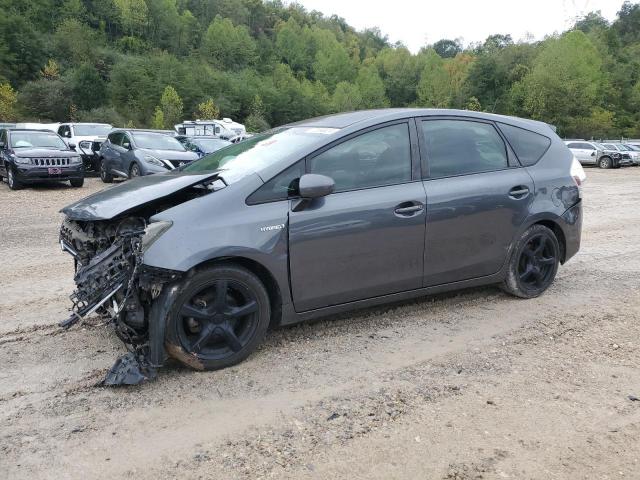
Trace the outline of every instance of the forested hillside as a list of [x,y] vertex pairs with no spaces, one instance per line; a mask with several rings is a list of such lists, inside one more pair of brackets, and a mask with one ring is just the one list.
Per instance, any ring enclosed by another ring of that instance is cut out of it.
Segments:
[[495,34],[482,43],[465,48],[455,41],[443,39],[413,55],[403,45],[392,45],[378,28],[358,33],[342,19],[309,12],[299,5],[286,5],[279,1],[241,0],[0,0],[0,121],[64,121],[68,120],[107,121],[117,125],[167,127],[184,118],[209,118],[218,114],[246,122],[249,130],[260,130],[295,120],[337,111],[392,106],[415,106],[464,108],[530,117],[555,124],[562,135],[586,137],[621,136],[640,137],[640,4],[624,3],[612,25],[596,12],[578,21],[574,29],[540,42],[514,43],[509,36]]

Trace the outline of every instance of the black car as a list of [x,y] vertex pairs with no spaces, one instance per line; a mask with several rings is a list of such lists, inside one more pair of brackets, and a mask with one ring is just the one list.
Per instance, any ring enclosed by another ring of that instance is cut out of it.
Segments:
[[84,183],[84,170],[80,156],[76,151],[69,147],[59,135],[48,130],[4,129],[0,131],[0,178],[5,177],[11,190],[17,190],[28,184],[44,182],[52,182],[69,181],[72,187],[82,187]]
[[159,175],[142,177],[95,194],[62,209],[66,217],[61,230],[61,245],[76,258],[74,312],[65,326],[105,305],[119,333],[136,354],[116,366],[110,381],[121,384],[136,361],[146,360],[146,367],[160,366],[167,355],[200,370],[226,367],[245,359],[263,339],[269,325],[285,325],[339,312],[462,288],[496,283],[513,296],[529,299],[540,295],[552,284],[559,267],[579,251],[582,220],[581,183],[584,171],[548,124],[510,117],[457,110],[391,109],[347,113],[307,120],[278,128],[227,147],[179,169]]
[[179,135],[175,138],[186,147],[185,148],[196,153],[201,157],[208,154],[216,151],[232,144],[232,142],[224,139],[207,136],[187,136]]

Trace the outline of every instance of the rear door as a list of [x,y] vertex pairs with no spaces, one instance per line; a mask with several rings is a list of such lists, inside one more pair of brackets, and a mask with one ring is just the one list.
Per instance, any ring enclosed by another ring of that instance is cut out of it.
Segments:
[[427,197],[427,220],[425,250],[424,287],[486,276],[498,272],[506,260],[512,240],[529,213],[529,207],[534,196],[534,184],[526,169],[521,167],[494,124],[490,122],[457,118],[425,118],[418,122],[425,177],[424,184]]
[[419,159],[414,121],[402,121],[372,128],[351,136],[307,159],[306,172],[327,175],[334,179],[336,187],[334,193],[316,200],[302,211],[289,211],[289,253],[291,286],[295,310],[304,311],[419,288],[422,283],[425,223],[425,192],[419,174]]

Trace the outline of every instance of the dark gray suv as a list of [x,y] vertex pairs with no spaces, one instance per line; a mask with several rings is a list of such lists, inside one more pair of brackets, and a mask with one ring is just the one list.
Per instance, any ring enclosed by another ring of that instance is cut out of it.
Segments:
[[106,183],[111,183],[115,177],[130,178],[158,173],[163,173],[191,162],[199,158],[197,154],[184,148],[184,146],[172,136],[165,133],[155,131],[130,129],[122,130],[117,129],[111,132],[101,146],[99,152],[100,177]]
[[97,310],[111,318],[120,336],[135,352],[118,361],[107,378],[107,383],[135,383],[147,377],[169,356],[199,370],[223,368],[245,359],[259,344],[270,325],[285,325],[348,310],[478,285],[499,284],[510,294],[525,298],[537,297],[550,286],[559,267],[579,250],[582,218],[580,180],[572,154],[548,125],[539,122],[467,111],[403,109],[388,109],[331,115],[281,127],[219,150],[191,164],[164,174],[139,178],[95,194],[63,209],[66,216],[61,232],[61,246],[76,258],[74,314],[62,324],[66,326]]

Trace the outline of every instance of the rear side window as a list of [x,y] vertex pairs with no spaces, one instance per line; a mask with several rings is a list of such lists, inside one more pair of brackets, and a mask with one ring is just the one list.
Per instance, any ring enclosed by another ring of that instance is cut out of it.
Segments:
[[505,144],[496,130],[491,124],[473,121],[461,120],[427,120],[421,122],[424,139],[427,149],[427,159],[430,178],[438,178],[499,170],[508,168],[508,159]]
[[304,174],[305,166],[304,161],[299,161],[276,176],[267,182],[247,198],[247,204],[251,205],[282,200],[285,200],[291,196],[296,196],[298,193],[298,186],[300,177]]
[[548,137],[532,132],[528,130],[513,126],[499,123],[499,127],[507,139],[513,150],[523,166],[531,166],[538,162],[550,146],[551,141]]

